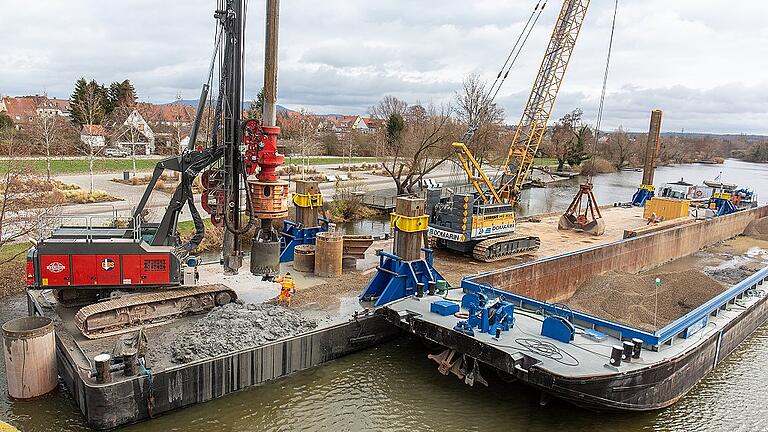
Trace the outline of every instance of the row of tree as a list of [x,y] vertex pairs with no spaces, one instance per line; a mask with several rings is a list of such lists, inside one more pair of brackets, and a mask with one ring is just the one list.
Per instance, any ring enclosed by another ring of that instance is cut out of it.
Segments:
[[79,127],[85,124],[102,124],[107,116],[111,114],[117,107],[135,107],[137,102],[137,95],[134,87],[128,79],[121,82],[113,82],[108,88],[94,80],[88,81],[81,77],[75,84],[75,88],[70,98],[71,119],[74,124]]

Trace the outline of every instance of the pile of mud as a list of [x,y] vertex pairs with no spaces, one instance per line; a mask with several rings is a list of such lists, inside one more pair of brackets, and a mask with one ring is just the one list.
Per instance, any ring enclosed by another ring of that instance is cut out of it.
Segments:
[[238,350],[257,346],[269,342],[303,333],[316,328],[317,322],[303,317],[298,313],[288,308],[271,304],[244,304],[232,303],[216,308],[179,334],[171,344],[171,362],[176,363],[184,363],[198,359],[212,357]]
[[751,237],[755,239],[764,241],[768,241],[768,217],[764,217],[753,221],[745,228],[744,235]]
[[[674,321],[724,291],[726,286],[696,269],[678,272],[663,272],[640,274],[608,273],[594,278],[578,288],[576,292],[565,304],[572,309],[648,331],[655,331]],[[655,280],[658,276],[662,283],[656,296]],[[654,324],[654,312],[656,308],[656,298],[658,298],[658,306],[655,327]]]

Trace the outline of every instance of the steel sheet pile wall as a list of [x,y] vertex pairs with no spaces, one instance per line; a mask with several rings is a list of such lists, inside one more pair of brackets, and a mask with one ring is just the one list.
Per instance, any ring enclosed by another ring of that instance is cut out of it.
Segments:
[[[69,391],[85,416],[90,427],[100,430],[109,429],[147,419],[164,412],[211,400],[303,370],[317,366],[351,353],[375,346],[396,336],[399,330],[387,322],[383,317],[368,315],[355,320],[266,345],[213,358],[198,361],[170,368],[153,370],[151,375],[144,374],[126,379],[118,379],[108,384],[97,384],[85,376],[87,370],[78,368],[73,355],[78,355],[74,340],[65,332],[57,332],[57,354],[60,373]],[[29,296],[30,310],[39,315],[42,308]]]
[[718,242],[741,234],[750,222],[768,215],[768,205],[758,208],[704,221],[700,221],[650,234],[536,261],[470,278],[473,282],[487,284],[495,288],[501,289],[543,301],[554,302],[562,301],[571,297],[583,282],[593,277],[612,271],[634,273],[652,268],[670,261],[687,255]]

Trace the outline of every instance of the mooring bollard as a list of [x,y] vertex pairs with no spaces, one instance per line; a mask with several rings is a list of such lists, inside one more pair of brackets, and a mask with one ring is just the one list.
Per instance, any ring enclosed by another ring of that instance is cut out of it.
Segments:
[[138,351],[135,349],[129,349],[124,352],[123,356],[124,360],[124,370],[123,368],[124,375],[128,377],[136,375],[137,363]]
[[94,361],[96,372],[96,380],[98,384],[109,383],[112,381],[111,370],[111,356],[105,353],[94,356]]

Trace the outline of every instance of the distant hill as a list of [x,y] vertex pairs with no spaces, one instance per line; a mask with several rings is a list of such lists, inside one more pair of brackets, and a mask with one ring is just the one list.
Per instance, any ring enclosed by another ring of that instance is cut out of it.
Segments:
[[[194,107],[196,108],[198,105],[198,100],[190,100],[183,99],[165,104],[163,105],[171,105],[179,103],[183,105]],[[291,110],[278,104],[277,106],[277,110],[279,113],[286,112],[294,112]],[[250,105],[250,101],[244,101],[242,104],[242,109],[247,109]]]

